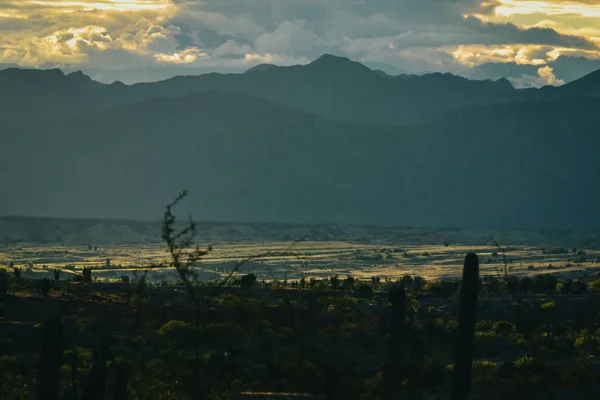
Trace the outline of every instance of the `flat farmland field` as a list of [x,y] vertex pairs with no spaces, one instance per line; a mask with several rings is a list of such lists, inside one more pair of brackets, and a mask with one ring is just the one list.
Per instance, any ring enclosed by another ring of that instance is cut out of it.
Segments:
[[[469,252],[476,252],[480,258],[482,276],[504,274],[505,266],[509,274],[520,276],[547,273],[575,277],[593,273],[600,269],[600,250],[585,248],[546,248],[530,245],[514,245],[499,248],[495,245],[409,244],[354,243],[347,241],[251,241],[247,242],[223,242],[211,243],[213,250],[194,267],[202,279],[211,280],[219,279],[229,273],[241,261],[247,260],[239,270],[240,274],[253,272],[261,280],[294,280],[313,277],[320,278],[338,275],[342,277],[350,275],[360,279],[369,279],[374,276],[395,279],[405,275],[418,276],[431,280],[447,277],[458,277],[461,273],[464,256]],[[101,281],[120,281],[123,274],[134,278],[147,270],[149,279],[153,281],[176,280],[176,273],[168,266],[169,260],[165,245],[159,243],[145,244],[116,244],[94,247],[75,245],[24,244],[6,245],[0,250],[0,266],[8,267],[11,263],[23,269],[24,277],[49,276],[53,269],[59,269],[65,279],[71,274],[80,272],[83,267],[93,267],[95,278]],[[200,243],[200,247],[208,247],[209,243]]]

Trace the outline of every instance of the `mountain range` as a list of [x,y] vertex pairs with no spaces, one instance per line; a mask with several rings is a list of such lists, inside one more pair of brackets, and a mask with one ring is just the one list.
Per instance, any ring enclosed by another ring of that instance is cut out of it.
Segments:
[[202,219],[217,221],[386,224],[399,225],[528,228],[596,228],[600,223],[596,207],[600,202],[600,163],[596,154],[599,147],[600,70],[563,86],[516,90],[506,79],[477,81],[447,74],[403,75],[393,76],[341,57],[326,55],[305,66],[280,67],[266,64],[238,74],[211,74],[177,77],[160,82],[126,85],[121,83],[101,84],[78,72],[66,74],[59,70],[28,70],[10,68],[0,72],[0,186],[0,214],[75,217],[120,218],[154,220],[160,218],[164,206],[184,187],[191,191],[180,211]]

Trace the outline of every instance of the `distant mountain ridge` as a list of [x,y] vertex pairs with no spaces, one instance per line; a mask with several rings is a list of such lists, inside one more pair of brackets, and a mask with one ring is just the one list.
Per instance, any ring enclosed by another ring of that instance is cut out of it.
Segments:
[[193,193],[193,201],[180,210],[201,219],[224,221],[424,225],[429,226],[459,225],[496,227],[563,228],[599,226],[600,217],[595,211],[600,199],[600,164],[597,157],[600,99],[563,100],[545,103],[520,103],[463,109],[417,126],[400,128],[388,127],[377,128],[346,122],[331,121],[244,94],[205,91],[174,99],[162,98],[83,116],[45,126],[44,134],[29,129],[0,162],[4,194],[0,199],[0,209],[13,213],[81,217],[152,219],[161,215],[164,205],[184,187]]
[[12,70],[0,71],[0,152],[0,185],[3,189],[0,205],[3,214],[73,217],[92,217],[155,220],[180,189],[189,189],[193,197],[180,211],[204,220],[439,226],[451,225],[512,228],[592,228],[600,226],[600,214],[595,211],[600,201],[600,162],[596,154],[600,144],[600,71],[560,87],[517,90],[507,81],[474,81],[447,74],[417,76],[380,74],[361,64],[336,56],[325,56],[309,65],[288,67],[267,66],[240,74],[189,76],[148,84],[101,84],[80,73],[65,74],[59,70],[40,71]]
[[302,111],[329,118],[376,125],[392,125],[419,122],[439,113],[469,105],[487,103],[496,96],[514,92],[507,80],[493,81],[472,81],[448,74],[384,76],[359,63],[340,57],[325,55],[310,64],[290,67],[262,66],[252,69],[243,74],[208,74],[196,76],[181,76],[158,82],[124,85],[119,82],[107,85],[94,82],[81,73],[64,74],[59,70],[26,70],[10,69],[0,72],[0,86],[6,89],[0,96],[0,105],[6,114],[19,119],[22,111],[35,106],[42,117],[71,116],[141,102],[160,97],[179,97],[195,92],[216,90],[245,93],[290,106]]
[[196,92],[214,91],[240,92],[292,107],[304,112],[328,118],[378,126],[386,126],[419,123],[446,112],[470,106],[490,105],[515,101],[542,101],[577,96],[600,97],[600,82],[591,82],[592,74],[560,87],[546,87],[539,89],[515,90],[508,80],[471,80],[451,74],[400,75],[390,76],[343,57],[324,55],[310,64],[287,67],[260,65],[241,74],[208,74],[196,76],[181,76],[157,82],[127,85],[117,82],[109,85],[97,83],[80,72],[65,75],[59,70],[23,70],[11,68],[0,72],[0,86],[4,89],[0,96],[0,117],[22,119],[29,109],[35,109],[38,117],[48,118],[67,117],[113,108],[161,97],[180,97]]

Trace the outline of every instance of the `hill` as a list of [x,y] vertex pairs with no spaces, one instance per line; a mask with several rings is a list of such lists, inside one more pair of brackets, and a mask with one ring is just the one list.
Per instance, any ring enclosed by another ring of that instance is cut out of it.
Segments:
[[240,93],[204,92],[181,98],[163,98],[75,118],[38,129],[27,130],[21,137],[20,147],[0,160],[4,173],[0,179],[6,194],[0,198],[0,208],[7,214],[30,214],[55,216],[154,219],[162,214],[163,206],[185,187],[194,195],[180,212],[191,212],[198,219],[221,221],[386,224],[441,226],[447,225],[538,228],[594,228],[600,221],[595,211],[600,198],[600,188],[596,179],[600,171],[595,151],[599,144],[598,133],[600,99],[563,100],[543,103],[519,103],[467,109],[445,115],[425,124],[401,128],[376,128],[358,124],[332,121]]
[[364,65],[345,58],[326,54],[309,64],[286,67],[264,64],[242,73],[219,74],[212,73],[195,76],[180,76],[157,82],[126,85],[120,82],[105,85],[94,81],[80,72],[66,74],[59,70],[28,70],[12,68],[0,71],[0,117],[21,124],[31,122],[29,116],[33,111],[38,119],[54,119],[67,118],[92,112],[111,109],[164,97],[176,98],[199,92],[218,91],[243,93],[297,109],[303,112],[328,118],[378,126],[392,126],[425,122],[444,113],[466,107],[502,104],[518,101],[548,101],[576,97],[600,97],[600,85],[596,72],[561,87],[515,90],[507,79],[491,80],[472,80],[449,74],[436,73],[420,75],[389,75],[379,70],[372,70]]
[[515,91],[508,81],[473,81],[449,74],[409,75],[390,76],[348,59],[325,54],[311,64],[287,67],[263,65],[240,74],[221,74],[213,73],[196,76],[179,76],[165,81],[127,85],[117,82],[109,85],[97,83],[79,72],[66,75],[60,70],[32,70],[8,69],[0,72],[0,87],[4,88],[0,96],[1,116],[18,121],[26,121],[29,113],[35,112],[38,118],[70,117],[100,110],[110,109],[163,97],[182,97],[192,93],[217,90],[244,93],[295,108],[301,111],[332,119],[337,119],[382,126],[419,122],[443,112],[467,106],[494,103],[510,97]]

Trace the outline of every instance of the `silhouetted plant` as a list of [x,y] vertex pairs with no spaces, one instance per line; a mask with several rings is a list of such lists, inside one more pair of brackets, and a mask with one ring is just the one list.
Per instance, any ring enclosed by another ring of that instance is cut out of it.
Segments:
[[355,297],[367,299],[372,299],[374,294],[373,288],[370,286],[366,284],[361,284],[356,290],[354,293]]
[[340,284],[340,280],[338,276],[336,275],[332,276],[329,279],[331,287],[333,290],[337,290],[338,289]]
[[83,282],[87,283],[91,283],[92,281],[92,272],[91,268],[87,267],[84,267],[82,271],[83,281]]
[[14,267],[13,269],[13,273],[16,280],[20,279],[22,273],[22,269],[18,267]]
[[9,276],[6,270],[4,269],[0,269],[0,298],[2,298],[6,296],[9,288]]
[[253,286],[256,282],[257,278],[255,274],[251,273],[249,274],[243,275],[240,280],[240,286],[245,289],[247,289]]
[[60,372],[63,347],[63,326],[60,318],[51,318],[42,326],[42,344],[39,369],[38,372],[38,400],[58,400],[60,388]]
[[114,400],[126,400],[128,396],[128,392],[127,388],[128,384],[128,376],[123,362],[118,362],[116,366],[115,389],[114,396]]
[[462,400],[469,398],[471,387],[471,373],[473,358],[475,334],[475,329],[479,283],[479,261],[477,255],[473,253],[469,253],[465,259],[461,291],[458,327],[458,336],[455,361],[453,375],[451,395],[451,400]]
[[58,269],[54,269],[53,272],[54,280],[57,281],[60,279],[60,270]]
[[355,281],[354,277],[350,276],[347,276],[342,285],[342,288],[345,290],[350,290]]
[[110,343],[110,338],[100,349],[94,351],[92,367],[89,373],[82,395],[82,400],[104,400],[105,396],[107,373],[107,362]]
[[410,339],[407,324],[407,300],[405,288],[401,284],[396,284],[389,289],[388,297],[392,306],[390,320],[390,332],[387,355],[382,376],[382,388],[384,398],[394,399],[399,397],[400,384],[406,378],[405,364],[407,360],[406,348]]
[[43,278],[39,280],[40,285],[40,289],[43,295],[46,297],[51,287],[50,279],[46,278]]

